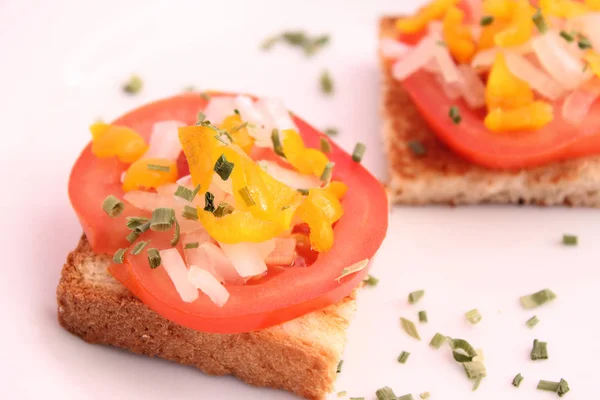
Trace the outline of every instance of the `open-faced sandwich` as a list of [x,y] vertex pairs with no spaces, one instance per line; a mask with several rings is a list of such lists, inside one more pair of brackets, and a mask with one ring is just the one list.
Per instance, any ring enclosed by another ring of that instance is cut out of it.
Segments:
[[577,1],[571,0],[432,0],[412,16],[382,18],[380,25],[380,56],[383,75],[383,101],[384,133],[390,161],[390,191],[394,202],[409,204],[446,203],[452,204],[488,202],[551,205],[600,206],[600,12],[600,3],[596,0]]
[[386,195],[380,183],[359,163],[365,148],[361,144],[351,156],[301,119],[289,113],[281,101],[216,93],[179,95],[146,105],[108,124],[98,123],[91,126],[92,140],[74,165],[69,184],[69,197],[85,233],[77,247],[68,257],[57,292],[59,322],[69,331],[92,343],[110,344],[136,352],[192,365],[212,375],[233,374],[251,384],[285,389],[308,399],[322,399],[331,390],[345,342],[345,331],[355,308],[354,291],[364,281],[371,260],[386,234],[388,206]]

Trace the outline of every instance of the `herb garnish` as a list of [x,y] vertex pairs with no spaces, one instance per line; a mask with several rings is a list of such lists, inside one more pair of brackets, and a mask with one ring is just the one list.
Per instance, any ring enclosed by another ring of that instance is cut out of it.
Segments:
[[420,141],[415,140],[411,140],[407,142],[407,144],[412,153],[416,156],[424,156],[428,153],[425,147]]
[[307,196],[309,193],[309,189],[298,188],[297,191],[304,196]]
[[414,323],[411,321],[405,318],[401,317],[400,319],[401,325],[404,331],[410,336],[418,340],[421,340],[420,336]]
[[215,211],[214,202],[214,195],[210,192],[207,191],[205,194],[205,204],[204,211],[211,212],[211,213]]
[[341,373],[344,360],[340,360],[337,367],[336,372],[337,373]]
[[376,393],[377,400],[398,400],[397,397],[393,391],[390,387],[386,386],[377,390]]
[[578,243],[578,238],[576,235],[564,234],[562,239],[562,243],[565,245],[570,246],[576,246]]
[[281,41],[285,42],[290,45],[301,48],[304,52],[306,56],[311,56],[324,47],[329,41],[329,35],[322,35],[313,37],[309,37],[304,31],[289,31],[267,38],[261,45],[261,49],[266,51],[271,49],[276,44]]
[[341,279],[349,275],[360,271],[366,267],[368,265],[369,259],[365,259],[363,260],[358,262],[350,266],[343,269],[340,275],[335,280],[339,282]]
[[366,150],[366,145],[362,143],[358,142],[355,146],[352,155],[352,160],[355,162],[359,163],[361,162]]
[[379,280],[379,279],[370,274],[362,281],[368,286],[375,286],[378,284]]
[[326,185],[330,183],[332,176],[333,168],[335,165],[335,163],[330,161],[326,165],[320,177],[321,182],[322,182]]
[[188,188],[184,186],[178,186],[178,187],[174,195],[190,202],[192,202],[197,194],[200,190],[200,185],[197,185],[195,189],[193,191]]
[[521,383],[524,379],[520,373],[519,373],[513,378],[512,385],[518,388],[519,387]]
[[582,50],[591,49],[592,47],[592,45],[588,38],[580,35],[578,43],[578,47]]
[[522,305],[525,309],[530,309],[538,307],[549,302],[553,300],[558,296],[549,289],[544,289],[540,291],[529,295],[523,296],[519,299]]
[[179,243],[180,237],[180,225],[177,219],[174,219],[174,220],[175,225],[174,236],[170,243],[172,245],[170,246],[175,246]]
[[548,29],[548,26],[540,9],[538,8],[536,12],[532,17],[532,19],[538,30],[541,34],[542,34],[546,33]]
[[161,265],[162,261],[159,252],[156,248],[151,248],[147,250],[149,264],[151,269],[154,269]]
[[167,231],[171,229],[175,220],[175,214],[173,208],[158,208],[153,211],[152,216],[150,223],[150,229],[154,231],[162,232]]
[[430,397],[430,393],[428,392],[424,392],[419,395],[419,396],[422,400],[426,400],[427,399]]
[[212,98],[211,97],[208,93],[204,92],[202,92],[201,91],[200,96],[203,100],[208,101]]
[[165,172],[170,172],[170,168],[169,166],[165,166],[152,164],[147,164],[147,169],[149,170]]
[[130,253],[133,255],[139,255],[144,248],[148,245],[149,241],[140,241],[131,249]]
[[545,342],[538,341],[537,339],[534,339],[533,346],[530,355],[531,360],[543,360],[548,359],[547,343]]
[[225,181],[229,178],[232,172],[235,164],[231,162],[226,159],[225,154],[221,154],[215,163],[214,168],[214,172],[221,177],[222,180]]
[[149,219],[145,217],[137,217],[131,216],[133,217],[127,217],[126,220],[126,225],[128,229],[133,230],[135,229],[146,222],[150,220]]
[[220,218],[232,213],[234,210],[233,206],[225,202],[221,202],[217,207],[213,213],[215,217]]
[[134,242],[138,239],[141,234],[135,230],[132,230],[126,237],[126,239],[130,244]]
[[248,189],[249,188],[245,186],[238,191],[239,194],[242,198],[246,206],[249,207],[255,205],[255,202],[252,197]]
[[537,386],[538,391],[539,390],[552,391],[557,393],[559,397],[563,397],[566,393],[570,391],[570,389],[567,381],[561,378],[560,382],[554,382],[550,381],[540,380]]
[[462,119],[460,112],[457,106],[452,106],[449,110],[449,117],[455,125],[457,125],[461,123]]
[[428,319],[427,312],[423,310],[421,311],[419,311],[418,315],[420,324],[421,323],[427,323],[428,321]]
[[405,394],[407,395],[403,395],[397,398],[399,399],[396,400],[414,400],[413,396],[411,395],[413,394]]
[[113,263],[117,264],[121,264],[124,262],[125,254],[126,250],[127,252],[127,248],[121,248],[117,250],[113,256]]
[[125,93],[132,95],[136,94],[140,92],[143,86],[143,82],[141,78],[140,77],[136,75],[132,75],[126,83],[124,84],[122,88]]
[[331,146],[329,142],[326,138],[321,137],[320,140],[320,148],[323,153],[330,153],[331,151]]
[[334,84],[330,74],[327,70],[325,70],[321,73],[320,80],[320,87],[322,92],[329,95],[333,93],[334,89]]
[[119,216],[123,211],[125,206],[123,202],[121,202],[118,198],[113,195],[108,195],[103,202],[102,207],[105,213],[112,218]]
[[482,26],[486,26],[490,25],[494,22],[494,18],[495,17],[487,15],[489,16],[485,16],[481,17],[480,21],[480,25]]
[[326,128],[324,131],[325,134],[329,136],[335,136],[339,133],[338,129],[334,128]]
[[560,36],[568,42],[573,42],[574,38],[575,37],[571,34],[566,32],[564,30],[560,32]]
[[408,301],[410,304],[414,304],[418,302],[424,295],[425,294],[424,290],[417,290],[419,291],[414,291],[408,294]]
[[435,348],[436,349],[440,349],[447,339],[448,338],[440,333],[436,333],[431,340],[429,344],[430,346]]
[[526,322],[527,327],[531,328],[530,329],[536,326],[539,322],[539,321],[538,317],[534,315],[533,317],[532,317],[528,320]]
[[275,129],[273,129],[271,134],[271,138],[274,152],[281,157],[286,158],[280,138],[279,134],[279,130]]
[[402,352],[397,359],[399,363],[404,364],[406,363],[410,355],[410,353],[405,351],[402,351]]
[[199,247],[199,242],[190,242],[185,244],[184,249],[194,249]]
[[469,311],[465,314],[465,315],[468,321],[472,324],[476,324],[481,321],[482,317],[478,310],[477,309],[473,309]]
[[198,220],[198,213],[196,208],[188,205],[185,205],[182,213],[182,217],[189,220]]

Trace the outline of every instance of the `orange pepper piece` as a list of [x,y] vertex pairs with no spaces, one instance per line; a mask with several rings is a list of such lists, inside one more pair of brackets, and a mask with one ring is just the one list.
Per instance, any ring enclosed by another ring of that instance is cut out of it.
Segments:
[[297,209],[296,214],[303,222],[307,223],[310,229],[309,237],[312,249],[319,252],[327,251],[332,247],[334,239],[334,234],[332,224],[341,218],[343,214],[343,210],[341,204],[335,194],[326,188],[315,188],[309,190],[309,193],[301,205]]
[[505,110],[497,108],[489,112],[484,121],[485,126],[490,130],[496,132],[500,132],[524,130],[535,130],[541,128],[553,120],[553,109],[551,105],[543,101],[536,101],[532,103],[515,109]]
[[226,117],[219,127],[219,128],[227,131],[233,139],[235,143],[243,149],[245,153],[250,153],[255,141],[253,137],[248,133],[247,127],[242,127],[243,123],[239,114],[235,114],[230,116]]
[[[156,188],[165,184],[176,182],[178,175],[177,167],[175,161],[161,158],[150,158],[146,159],[140,159],[132,164],[127,171],[123,183],[123,190],[126,192],[138,189],[143,189]],[[153,167],[163,167],[165,170],[156,169]]]
[[435,0],[418,10],[415,15],[408,17],[399,19],[396,23],[397,30],[403,33],[415,33],[424,30],[431,21],[438,20],[442,18],[448,10],[449,8],[458,4],[460,0]]
[[519,79],[511,73],[506,64],[503,53],[498,53],[490,71],[485,92],[486,104],[490,111],[497,108],[508,109],[515,109],[532,103],[534,99],[534,93],[527,83]]
[[459,63],[465,63],[469,62],[476,50],[475,45],[470,28],[463,24],[464,16],[464,12],[455,6],[453,6],[448,9],[443,21],[443,32],[444,40],[450,52]]
[[132,163],[141,157],[147,151],[148,146],[142,137],[136,132],[128,127],[112,125],[103,123],[96,123],[90,126],[90,130],[92,135],[92,150],[93,154],[100,158],[104,158],[116,156],[121,161],[127,163]]

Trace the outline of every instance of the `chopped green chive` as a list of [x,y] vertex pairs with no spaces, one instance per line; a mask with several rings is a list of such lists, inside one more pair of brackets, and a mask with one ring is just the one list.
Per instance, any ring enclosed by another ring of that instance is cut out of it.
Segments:
[[240,115],[239,109],[235,108],[237,109],[234,109],[234,114],[239,115]]
[[130,244],[134,242],[138,239],[141,234],[139,233],[135,230],[133,230],[127,235],[126,239]]
[[523,380],[524,380],[523,376],[519,373],[513,378],[512,385],[518,388]]
[[377,400],[398,400],[397,397],[391,388],[386,386],[377,390],[376,393]]
[[112,218],[119,216],[123,211],[125,206],[123,202],[121,202],[118,198],[113,195],[108,195],[103,202],[102,207],[105,213]]
[[419,141],[415,140],[411,140],[407,142],[407,144],[412,153],[416,156],[424,156],[427,154],[427,150],[423,144]]
[[149,229],[150,229],[151,224],[151,220],[149,220],[142,224],[137,227],[136,227],[134,231],[139,235],[143,234],[145,232]]
[[535,339],[533,343],[533,347],[531,351],[530,356],[531,360],[543,360],[548,359],[547,343],[546,342],[542,342]]
[[486,369],[483,363],[479,361],[468,361],[462,363],[464,369],[466,373],[468,378],[475,381],[473,388],[474,392],[479,386],[481,379],[487,375]]
[[149,264],[151,269],[154,269],[161,265],[162,261],[159,252],[156,248],[151,248],[147,250]]
[[170,243],[172,245],[170,246],[175,246],[179,243],[180,237],[180,225],[177,219],[174,220],[175,225],[174,236]]
[[298,192],[305,196],[307,196],[309,193],[309,189],[306,189],[301,188],[297,189]]
[[322,35],[307,43],[304,47],[305,54],[308,56],[312,56],[314,54],[321,48],[325,46],[329,41],[329,36],[327,35]]
[[362,270],[368,265],[369,259],[365,259],[363,260],[358,262],[350,266],[343,269],[340,275],[335,280],[339,282],[341,279],[351,274],[358,272]]
[[449,117],[455,125],[457,125],[461,123],[462,119],[460,112],[457,106],[452,106],[449,111]]
[[419,291],[414,291],[408,294],[408,300],[410,304],[414,304],[418,302],[424,295],[425,294],[424,290],[417,290]]
[[202,92],[201,91],[200,96],[203,100],[208,101],[212,98],[211,97],[208,93],[204,92]]
[[336,372],[337,373],[341,373],[343,364],[344,362],[344,360],[340,360],[337,367]]
[[399,363],[404,364],[406,363],[410,355],[410,353],[405,351],[402,351],[402,352],[397,359]]
[[231,214],[234,210],[233,206],[225,202],[221,202],[217,207],[214,212],[215,217],[220,218],[225,216]]
[[576,246],[578,243],[578,238],[576,235],[564,234],[562,239],[562,243],[565,245],[570,246]]
[[144,248],[148,245],[149,241],[140,241],[131,249],[130,253],[133,255],[139,255]]
[[320,139],[320,148],[323,153],[330,153],[331,151],[331,146],[329,142],[326,138],[322,137]]
[[184,249],[194,249],[199,247],[199,242],[190,242],[185,244]]
[[334,128],[326,128],[324,131],[325,134],[329,136],[335,136],[339,133],[338,129]]
[[413,394],[408,394],[398,397],[398,400],[414,400],[413,396],[411,395]]
[[332,176],[333,168],[335,164],[336,163],[330,162],[328,162],[325,167],[321,175],[320,180],[326,185],[330,183]]
[[182,198],[190,202],[193,201],[200,189],[200,185],[197,185],[195,189],[193,191],[190,189],[186,187],[182,186],[178,186],[178,187],[174,195],[178,197]]
[[559,397],[563,397],[566,393],[570,391],[569,385],[568,385],[567,381],[561,378],[560,382],[554,382],[550,381],[540,380],[537,386],[537,390],[551,391],[557,393]]
[[423,323],[427,323],[428,321],[428,319],[427,312],[423,310],[424,311],[419,311],[418,316],[419,318],[419,322]]
[[450,346],[453,352],[453,356],[455,360],[460,363],[469,362],[473,361],[473,358],[478,355],[476,351],[466,340],[460,339],[450,339]]
[[491,25],[494,21],[494,17],[492,16],[482,16],[480,20],[480,25],[482,26],[486,26]]
[[572,34],[568,33],[565,31],[561,31],[560,34],[560,36],[568,42],[572,42],[574,41],[574,37]]
[[420,336],[414,323],[411,321],[402,317],[400,319],[401,325],[404,331],[410,336],[418,340],[421,340]]
[[260,47],[262,50],[267,51],[271,49],[281,38],[281,36],[277,35],[279,36],[273,36],[269,37],[263,41]]
[[532,16],[532,19],[538,30],[541,34],[543,34],[547,32],[548,28],[547,24],[542,14],[540,9],[537,9],[536,13]]
[[126,225],[128,229],[133,230],[142,225],[146,222],[150,220],[149,219],[145,217],[127,217],[126,220]]
[[349,400],[365,400],[365,398],[363,397],[350,397]]
[[476,391],[479,387],[481,382],[485,376],[486,375],[478,375],[473,379],[474,381],[474,385],[473,383],[472,391]]
[[304,52],[306,56],[311,56],[324,47],[329,41],[329,35],[321,35],[313,38],[308,36],[304,31],[289,31],[277,35],[271,36],[264,40],[260,47],[262,50],[267,51],[271,49],[276,44],[281,41],[285,42],[290,45],[301,48]]
[[482,317],[478,310],[477,309],[473,309],[465,313],[465,315],[468,321],[472,324],[476,324],[481,321]]
[[150,223],[150,230],[162,232],[167,231],[171,229],[175,220],[175,214],[173,208],[158,208],[153,211],[152,216]]
[[139,93],[143,87],[143,83],[142,79],[138,76],[136,75],[132,75],[129,79],[122,87],[123,91],[126,93],[131,95]]
[[217,160],[214,166],[214,172],[218,174],[223,181],[226,181],[230,176],[232,172],[235,164],[227,160],[224,154],[221,155]]
[[544,289],[540,291],[529,295],[520,297],[520,301],[522,306],[526,309],[532,309],[538,307],[547,303],[553,300],[558,296],[549,289]]
[[333,81],[328,71],[324,70],[321,75],[320,78],[320,85],[321,91],[325,94],[331,95],[332,94],[334,90],[334,86]]
[[240,130],[246,128],[248,126],[248,122],[243,122],[243,123],[232,128],[231,131],[232,134],[239,131]]
[[273,146],[273,149],[276,154],[284,158],[286,157],[283,148],[280,138],[279,134],[279,130],[275,129],[273,129],[271,134],[271,138]]
[[367,286],[375,286],[378,284],[379,280],[379,279],[369,274],[363,281]]
[[121,264],[124,262],[125,254],[127,250],[126,248],[121,248],[117,250],[113,256],[113,263],[117,264]]
[[204,211],[213,212],[215,211],[214,200],[214,195],[210,192],[207,191],[205,194],[205,204]]
[[428,392],[424,392],[419,395],[419,397],[423,400],[425,400],[430,398],[430,393]]
[[184,87],[184,92],[191,92],[196,91],[196,90],[195,86],[191,85]]
[[437,40],[436,43],[438,46],[443,47],[447,47],[446,43],[442,40]]
[[182,217],[189,220],[198,220],[198,213],[196,208],[188,205],[185,205],[182,213]]
[[582,50],[584,50],[592,48],[592,45],[588,38],[581,36],[580,37],[578,43],[578,47]]
[[526,322],[527,327],[531,328],[530,329],[534,327],[539,323],[539,318],[535,315],[528,320]]
[[152,164],[147,164],[147,169],[149,170],[165,172],[169,172],[170,171],[170,167],[169,166],[165,166]]
[[440,333],[436,333],[431,340],[429,344],[430,346],[435,348],[436,349],[440,349],[442,345],[446,342],[447,338],[443,335]]
[[196,125],[201,125],[205,122],[206,118],[206,116],[204,112],[200,111],[201,112],[198,112],[196,120]]
[[347,391],[341,391],[337,393],[338,398],[339,397],[343,397],[347,395]]
[[355,146],[352,155],[352,160],[355,162],[359,163],[361,162],[366,150],[366,145],[362,143],[358,142]]
[[255,201],[253,200],[251,195],[247,187],[246,186],[241,189],[238,192],[247,207],[249,207],[255,205]]

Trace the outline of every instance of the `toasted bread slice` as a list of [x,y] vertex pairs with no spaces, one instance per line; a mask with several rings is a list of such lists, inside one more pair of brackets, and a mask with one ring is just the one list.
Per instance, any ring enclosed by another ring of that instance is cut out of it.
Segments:
[[355,310],[355,292],[337,304],[274,327],[253,332],[237,334],[215,334],[198,332],[178,325],[165,319],[150,309],[135,297],[119,282],[106,271],[111,259],[107,256],[94,254],[84,236],[77,247],[69,256],[63,269],[57,292],[59,322],[64,328],[90,343],[107,344],[150,356],[156,356],[183,364],[194,366],[208,374],[215,375],[232,374],[252,385],[272,387],[287,390],[307,399],[322,400],[333,388],[337,366],[346,342],[346,330]]
[[[384,59],[380,54],[380,64],[382,75],[382,111],[384,136],[389,162],[389,180],[388,187],[392,202],[406,204],[449,204],[506,203],[600,207],[600,157],[591,157],[554,163],[544,166],[513,171],[493,170],[477,166],[462,158],[440,142],[422,118],[401,84],[391,76],[392,61]],[[380,38],[395,38],[397,34],[394,24],[397,17],[387,17],[380,19]],[[424,156],[415,156],[407,145],[410,140],[417,140],[424,144],[428,153]]]

